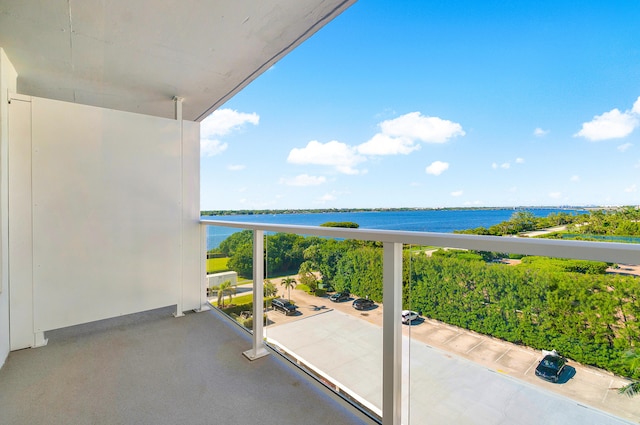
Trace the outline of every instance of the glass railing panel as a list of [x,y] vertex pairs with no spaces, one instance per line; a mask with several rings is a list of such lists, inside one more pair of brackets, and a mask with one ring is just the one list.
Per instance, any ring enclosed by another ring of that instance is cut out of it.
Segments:
[[[402,325],[401,415],[403,424],[468,422],[473,423],[495,423],[501,417],[512,423],[579,423],[617,424],[640,420],[640,406],[617,390],[639,379],[638,357],[640,299],[638,269],[638,249],[618,245],[531,241],[520,238],[482,238],[426,234],[358,232],[343,234],[316,228],[310,232],[324,236],[307,236],[272,227],[264,231],[265,337],[271,346],[315,375],[318,379],[376,417],[382,415],[383,373],[383,266],[383,243],[365,241],[379,236],[389,243],[407,240],[403,250],[402,309],[418,313],[412,324]],[[556,382],[536,376],[536,370],[546,350],[568,360]],[[624,264],[611,264],[594,261],[565,260],[501,253],[514,246],[521,252],[546,252],[562,257],[603,258],[625,258]],[[252,289],[251,272],[240,272],[242,261],[228,257],[240,280],[245,273],[248,293]],[[353,300],[368,296],[376,303],[372,309],[354,310]],[[293,305],[293,314],[285,314],[288,305],[274,307],[273,297]],[[345,301],[329,299],[345,288],[351,291]],[[238,302],[240,284],[225,308]],[[237,312],[229,314],[235,320],[250,319]],[[484,251],[462,249],[464,245],[480,246]],[[253,249],[245,247],[243,252],[250,258]],[[457,248],[441,248],[449,243]]]
[[545,257],[463,250],[440,249],[422,254],[405,256],[405,307],[421,313],[421,319],[403,331],[410,341],[405,344],[409,383],[405,387],[409,401],[404,404],[409,424],[454,422],[459,423],[579,423],[618,424],[627,423],[620,418],[637,420],[640,410],[634,400],[616,391],[633,381],[623,377],[638,379],[637,358],[640,333],[635,317],[640,310],[640,278],[624,274],[630,267],[595,261],[553,259]]
[[225,227],[207,226],[206,236],[207,240],[207,258],[206,263],[207,279],[207,298],[212,307],[216,308],[247,329],[252,330],[253,312],[253,272],[253,230]]
[[266,237],[266,285],[272,285],[276,296],[269,303],[265,333],[268,343],[294,362],[304,367],[321,382],[377,418],[382,414],[382,253],[380,244],[282,233],[274,233]]

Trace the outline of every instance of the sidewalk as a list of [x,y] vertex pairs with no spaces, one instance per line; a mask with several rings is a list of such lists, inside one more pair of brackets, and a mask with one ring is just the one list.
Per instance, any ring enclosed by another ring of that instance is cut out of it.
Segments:
[[[430,319],[425,319],[411,326],[403,326],[403,334],[414,340],[422,342],[430,346],[470,360],[498,373],[504,374],[574,400],[578,403],[596,408],[634,422],[640,422],[640,400],[618,394],[617,389],[628,382],[608,372],[569,361],[567,369],[563,375],[565,382],[556,385],[542,380],[533,375],[535,368],[542,356],[541,352],[449,325]],[[291,296],[301,314],[296,316],[285,316],[276,312],[268,312],[269,319],[275,326],[315,315],[331,309],[341,311],[360,318],[378,326],[382,326],[383,306],[379,305],[373,310],[360,312],[354,309],[349,301],[335,304],[325,297],[315,297],[298,290],[291,290]]]

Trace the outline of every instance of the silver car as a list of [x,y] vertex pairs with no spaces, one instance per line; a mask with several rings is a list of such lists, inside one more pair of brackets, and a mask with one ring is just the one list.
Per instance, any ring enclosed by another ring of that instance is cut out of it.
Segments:
[[414,311],[407,310],[403,310],[402,313],[402,323],[405,324],[411,324],[419,318],[419,313]]

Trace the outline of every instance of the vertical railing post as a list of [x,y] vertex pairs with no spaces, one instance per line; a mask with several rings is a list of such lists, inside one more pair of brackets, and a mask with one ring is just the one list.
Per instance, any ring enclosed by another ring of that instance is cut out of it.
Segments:
[[382,425],[401,425],[402,389],[402,328],[401,322],[402,300],[402,244],[385,242],[383,246],[383,304],[384,308],[383,317],[383,382]]
[[210,310],[211,306],[208,301],[207,293],[208,289],[207,264],[207,231],[208,227],[205,225],[200,225],[200,251],[201,255],[200,268],[200,272],[199,274],[201,279],[200,298],[200,307],[198,311],[205,311]]
[[264,296],[264,230],[254,230],[253,247],[253,345],[252,349],[242,353],[251,361],[269,354],[265,347],[263,334]]

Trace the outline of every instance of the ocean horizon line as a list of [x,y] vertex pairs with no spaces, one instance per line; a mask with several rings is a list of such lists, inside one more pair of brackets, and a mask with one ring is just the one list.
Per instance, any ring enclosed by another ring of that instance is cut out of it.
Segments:
[[349,208],[301,208],[279,209],[252,209],[230,210],[201,210],[201,216],[240,215],[293,214],[326,213],[333,213],[372,212],[421,211],[467,211],[490,210],[525,210],[529,209],[540,210],[548,209],[557,210],[575,210],[610,209],[622,208],[626,205],[546,205],[542,206],[526,205],[519,206],[484,206],[462,207],[383,207],[361,208],[357,207]]

